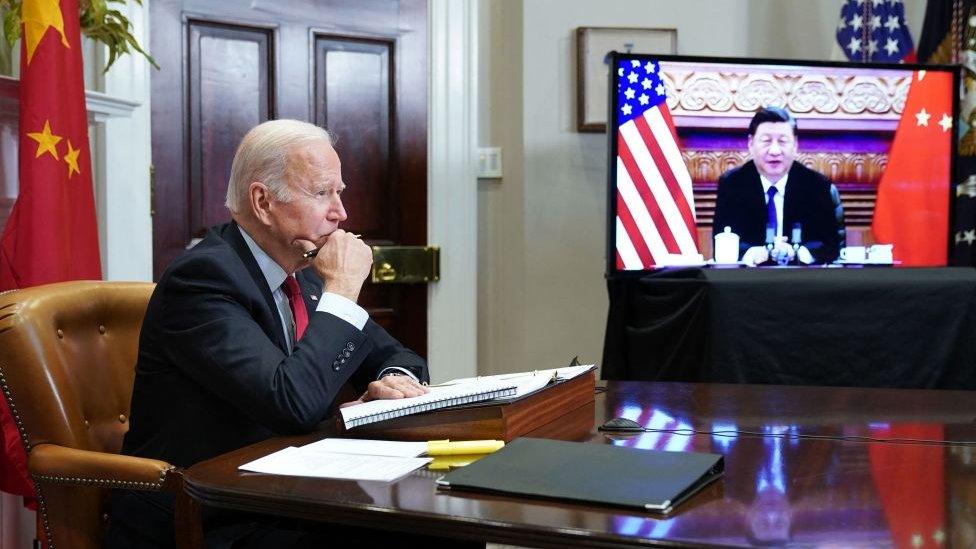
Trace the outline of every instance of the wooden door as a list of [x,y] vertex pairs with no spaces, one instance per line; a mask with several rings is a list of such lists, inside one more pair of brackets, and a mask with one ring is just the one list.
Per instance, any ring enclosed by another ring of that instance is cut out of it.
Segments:
[[[426,109],[427,85],[426,2],[422,0],[155,0],[150,3],[152,25],[151,52],[162,69],[152,74],[154,273],[157,278],[170,261],[211,226],[231,219],[223,204],[234,149],[249,128],[267,119],[290,118],[311,121],[332,131],[348,188],[343,197],[350,219],[342,225],[374,245],[426,245]],[[372,316],[405,344],[423,355],[426,351],[426,285],[374,285],[367,283],[360,300]]]

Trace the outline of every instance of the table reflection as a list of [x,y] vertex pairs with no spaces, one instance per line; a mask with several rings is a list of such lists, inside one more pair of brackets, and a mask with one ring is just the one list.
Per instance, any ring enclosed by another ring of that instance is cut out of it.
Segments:
[[[947,440],[942,423],[866,423],[862,425],[801,425],[784,422],[741,428],[736,422],[724,420],[704,421],[673,412],[666,406],[638,406],[632,401],[612,406],[614,416],[632,419],[651,431],[628,436],[610,435],[610,444],[643,449],[710,452],[725,455],[726,471],[720,496],[660,519],[644,516],[616,516],[609,528],[622,535],[736,545],[884,546],[917,547],[972,546],[974,539],[973,513],[976,455],[971,447],[957,448],[947,454],[946,445],[926,443]],[[954,540],[947,539],[947,502],[952,506]],[[844,441],[839,438],[861,437],[879,442]],[[946,467],[955,480],[947,483]]]

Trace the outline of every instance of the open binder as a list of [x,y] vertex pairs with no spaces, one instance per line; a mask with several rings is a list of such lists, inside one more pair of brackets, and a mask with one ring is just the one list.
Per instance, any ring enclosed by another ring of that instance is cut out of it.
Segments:
[[554,380],[535,391],[521,396],[505,397],[392,418],[347,429],[340,417],[337,421],[339,432],[356,437],[392,440],[425,441],[442,439],[463,440],[494,439],[508,441],[545,427],[552,430],[543,436],[557,436],[561,438],[582,438],[592,429],[594,413],[595,370],[592,369],[569,380]]

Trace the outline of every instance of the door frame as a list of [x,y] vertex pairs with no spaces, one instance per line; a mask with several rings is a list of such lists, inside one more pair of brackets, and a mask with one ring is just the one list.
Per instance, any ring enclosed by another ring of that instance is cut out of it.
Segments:
[[428,358],[433,382],[477,375],[477,245],[477,179],[475,165],[478,129],[478,13],[476,0],[428,0],[429,67],[428,126],[428,244],[441,246],[441,280],[428,286]]

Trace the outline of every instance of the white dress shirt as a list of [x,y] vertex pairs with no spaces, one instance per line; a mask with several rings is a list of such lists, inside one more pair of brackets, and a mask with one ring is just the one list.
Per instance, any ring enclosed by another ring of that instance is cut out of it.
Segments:
[[[776,183],[772,182],[762,174],[760,174],[760,180],[763,187],[764,201],[768,206],[769,195],[768,194],[770,187],[775,187],[778,191],[773,197],[774,205],[776,212],[776,237],[782,237],[784,233],[784,204],[789,172],[786,172]],[[799,261],[805,264],[810,264],[814,260],[811,253],[805,246],[800,246],[797,250],[797,257]],[[753,247],[746,251],[742,260],[749,264],[754,263],[753,259],[762,247]]]

